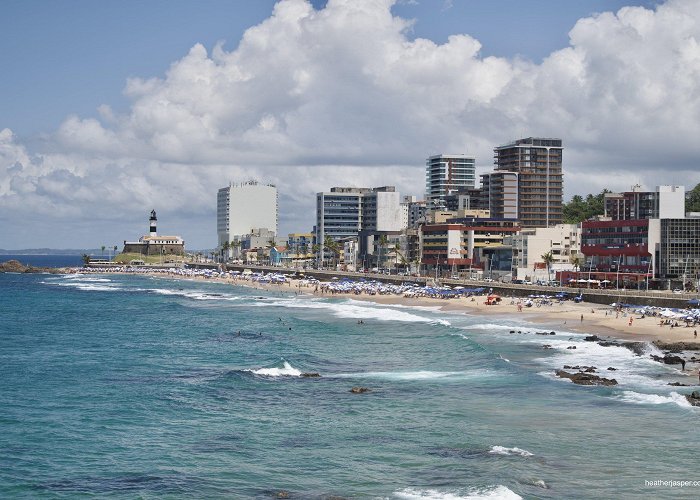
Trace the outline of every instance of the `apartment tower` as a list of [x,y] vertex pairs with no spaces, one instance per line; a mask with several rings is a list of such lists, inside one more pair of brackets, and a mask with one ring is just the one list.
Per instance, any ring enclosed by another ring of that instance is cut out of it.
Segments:
[[464,155],[452,155],[442,154],[429,157],[426,161],[426,199],[430,209],[446,209],[445,197],[460,192],[475,188],[475,158]]
[[530,137],[494,148],[495,171],[498,173],[505,172],[517,173],[518,190],[517,195],[518,217],[523,227],[549,227],[563,222],[563,199],[562,140],[554,138],[538,138]]

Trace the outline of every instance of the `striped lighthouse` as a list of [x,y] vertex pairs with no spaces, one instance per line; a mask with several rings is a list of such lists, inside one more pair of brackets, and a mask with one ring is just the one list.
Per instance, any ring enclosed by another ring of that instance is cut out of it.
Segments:
[[149,222],[149,229],[150,235],[151,237],[155,237],[157,235],[156,231],[157,219],[155,210],[152,210],[150,215]]

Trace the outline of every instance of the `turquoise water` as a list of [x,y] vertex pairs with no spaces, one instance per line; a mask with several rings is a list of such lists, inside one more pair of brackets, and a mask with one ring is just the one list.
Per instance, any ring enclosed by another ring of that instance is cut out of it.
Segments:
[[[645,480],[700,480],[695,454],[700,444],[699,409],[688,407],[680,395],[691,388],[667,387],[668,380],[697,381],[674,368],[656,363],[622,348],[604,348],[565,331],[545,337],[532,334],[538,329],[506,317],[479,318],[422,308],[392,307],[340,298],[297,297],[290,289],[268,292],[219,284],[133,276],[61,276],[0,274],[0,381],[0,498],[273,498],[283,490],[292,498],[583,498],[698,497],[700,488],[646,487]],[[580,387],[551,375],[566,363],[617,367],[618,387]],[[372,392],[351,394],[352,386],[367,386]],[[299,372],[319,372],[320,378],[299,377]]]

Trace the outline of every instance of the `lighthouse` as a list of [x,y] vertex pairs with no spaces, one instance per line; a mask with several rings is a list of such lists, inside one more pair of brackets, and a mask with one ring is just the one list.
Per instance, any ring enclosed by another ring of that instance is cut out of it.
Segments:
[[153,237],[157,236],[156,231],[156,227],[157,219],[155,210],[152,210],[150,215],[149,222],[149,228],[150,236]]

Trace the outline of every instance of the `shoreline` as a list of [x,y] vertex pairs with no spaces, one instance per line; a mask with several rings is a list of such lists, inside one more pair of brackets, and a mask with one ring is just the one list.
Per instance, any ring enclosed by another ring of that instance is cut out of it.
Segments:
[[482,316],[505,315],[524,320],[538,327],[555,330],[565,328],[577,333],[602,336],[622,341],[628,341],[674,343],[681,342],[693,344],[697,343],[700,351],[700,337],[695,337],[695,332],[700,330],[700,326],[687,327],[683,325],[673,328],[669,325],[659,326],[660,318],[651,316],[642,317],[628,310],[623,310],[618,313],[610,306],[569,301],[547,305],[518,308],[518,298],[503,297],[500,303],[495,305],[485,305],[486,295],[446,299],[426,297],[406,297],[394,294],[320,293],[314,293],[314,288],[303,286],[302,280],[292,279],[286,284],[271,284],[240,278],[206,277],[202,276],[183,276],[172,273],[145,272],[148,276],[215,282],[273,291],[287,290],[313,296],[329,298],[347,298],[389,305],[436,307],[445,312]]

